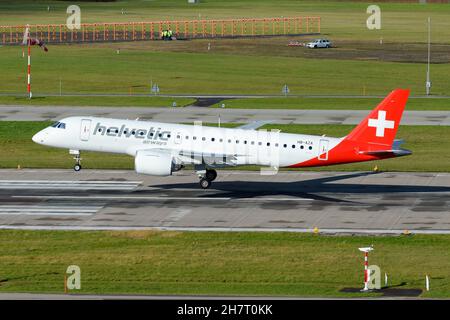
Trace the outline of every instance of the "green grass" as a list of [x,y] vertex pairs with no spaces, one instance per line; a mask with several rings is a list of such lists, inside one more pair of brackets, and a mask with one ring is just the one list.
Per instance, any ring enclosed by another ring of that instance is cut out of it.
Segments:
[[[348,52],[361,51],[351,45],[338,48],[335,54],[327,55],[336,51],[306,51],[302,48],[287,48],[288,39],[277,39],[204,40],[164,42],[160,41],[86,45],[50,45],[48,54],[33,47],[32,64],[32,89],[35,94],[59,94],[61,80],[63,93],[112,93],[133,94],[150,93],[150,82],[158,83],[162,94],[280,94],[282,85],[288,84],[292,94],[306,95],[318,94],[384,95],[398,87],[411,87],[413,95],[424,94],[426,65],[422,63],[387,62],[351,56]],[[314,15],[322,16],[322,29],[325,36],[337,41],[346,40],[369,43],[369,50],[382,37],[386,44],[386,54],[392,55],[390,43],[396,43],[394,57],[398,55],[404,58],[414,54],[414,61],[426,59],[426,45],[418,51],[400,48],[402,44],[424,44],[426,37],[425,21],[429,15],[433,20],[433,43],[448,44],[450,33],[450,5],[430,4],[426,5],[390,3],[382,3],[382,30],[370,31],[365,27],[367,3],[352,2],[280,0],[275,3],[269,0],[209,1],[193,6],[183,0],[161,1],[135,1],[105,3],[91,2],[81,4],[83,22],[129,21],[181,19],[214,18]],[[22,1],[18,4],[0,0],[0,20],[2,24],[45,23],[63,23],[66,16],[65,11],[70,2],[60,1]],[[26,58],[22,58],[22,47],[2,46],[0,50],[0,69],[2,73],[2,84],[0,92],[15,95],[26,92]],[[450,95],[449,63],[436,63],[431,66],[432,93],[438,95]],[[0,97],[0,102],[10,103],[11,97]],[[206,48],[208,42],[212,42],[212,48],[209,53]],[[440,48],[444,56],[448,49]],[[104,104],[94,99],[92,103]],[[120,14],[123,7],[127,14]],[[55,103],[66,102],[55,99]],[[316,58],[312,52],[319,52]],[[48,4],[52,9],[47,11]],[[442,61],[450,61],[444,57]]]
[[[413,155],[405,157],[380,161],[341,165],[300,170],[336,170],[341,171],[370,170],[376,165],[383,171],[412,171],[449,172],[450,154],[450,127],[444,126],[400,126],[397,137],[407,140],[404,147],[413,151]],[[19,165],[23,168],[69,168],[73,167],[73,161],[67,150],[41,146],[31,141],[31,137],[37,132],[50,124],[50,122],[40,122],[0,121],[0,168],[15,168]],[[124,155],[89,152],[83,152],[83,167],[88,168],[115,169],[134,169],[134,158]],[[344,125],[291,125],[271,124],[263,127],[267,129],[276,128],[280,129],[284,132],[331,136],[340,137],[349,133],[354,126]],[[251,169],[257,169],[253,166],[244,168]],[[233,124],[226,124],[226,126],[233,126]]]
[[[325,98],[281,97],[279,98],[259,98],[237,99],[231,99],[223,101],[214,105],[214,107],[219,107],[224,103],[226,108],[247,109],[299,109],[330,110],[371,110],[382,101],[382,98]],[[410,98],[407,103],[406,110],[428,110],[432,111],[441,110],[450,110],[450,99],[442,98],[443,99],[427,98]]]
[[152,97],[120,96],[114,96],[107,97],[101,96],[63,96],[33,97],[31,100],[25,97],[0,96],[0,105],[14,105],[37,106],[47,106],[51,105],[64,106],[109,106],[120,107],[124,106],[137,107],[172,107],[172,103],[176,101],[177,107],[181,107],[191,105],[196,99],[183,98]]
[[[249,56],[236,53],[222,53],[155,51],[146,48],[152,44],[143,43],[121,50],[120,54],[115,53],[121,44],[116,43],[107,45],[66,45],[54,46],[46,53],[36,50],[33,56],[32,83],[32,91],[36,94],[59,94],[61,79],[63,93],[116,93],[129,94],[131,87],[134,94],[149,93],[151,82],[159,84],[161,94],[280,94],[283,85],[288,84],[292,94],[305,95],[318,94],[361,95],[364,90],[367,95],[385,95],[395,88],[401,87],[410,88],[413,95],[424,94],[424,77],[427,66],[421,63],[409,63],[302,58],[298,57],[262,56]],[[0,93],[26,93],[26,58],[22,58],[20,47],[0,47],[0,68],[2,72],[2,83]],[[450,73],[450,64],[437,64],[432,66],[433,94],[440,95],[450,94],[450,83],[447,78]],[[166,42],[161,46],[172,46]]]
[[422,293],[422,297],[450,297],[450,252],[450,236],[426,235],[383,237],[329,236],[289,233],[264,233],[160,232],[151,231],[105,232],[51,231],[11,231],[1,230],[0,235],[0,251],[2,255],[0,262],[0,292],[41,292],[62,293],[64,276],[67,266],[75,264],[81,268],[81,290],[75,293],[193,294],[232,295],[278,295],[347,297],[352,296],[367,296],[361,293],[347,294],[338,291],[345,287],[362,287],[363,277],[362,265],[363,257],[357,248],[372,243],[375,249],[370,258],[370,263],[380,266],[382,274],[388,273],[391,286],[424,289],[424,280],[427,273],[431,278],[431,291]]

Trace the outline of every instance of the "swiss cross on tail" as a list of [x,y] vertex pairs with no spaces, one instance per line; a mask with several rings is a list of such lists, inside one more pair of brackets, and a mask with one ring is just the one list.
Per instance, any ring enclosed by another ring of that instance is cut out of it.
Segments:
[[386,146],[392,146],[398,127],[401,121],[402,116],[409,94],[409,90],[400,89],[396,89],[389,94],[345,139],[356,142],[360,145],[369,144],[371,145],[370,149],[377,149],[379,145],[379,149],[386,149]]
[[371,127],[375,127],[376,129],[376,136],[379,137],[384,137],[385,133],[385,129],[394,129],[395,121],[386,120],[386,111],[378,111],[378,117],[377,119],[373,119],[369,118],[368,122],[368,126]]

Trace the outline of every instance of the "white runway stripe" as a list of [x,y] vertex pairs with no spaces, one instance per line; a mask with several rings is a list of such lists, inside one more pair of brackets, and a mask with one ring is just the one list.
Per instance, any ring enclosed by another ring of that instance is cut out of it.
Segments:
[[62,181],[40,180],[0,180],[0,189],[54,189],[77,190],[132,190],[138,187],[143,181]]
[[30,215],[53,216],[87,216],[92,215],[102,208],[101,206],[55,206],[33,205],[0,205],[0,215]]

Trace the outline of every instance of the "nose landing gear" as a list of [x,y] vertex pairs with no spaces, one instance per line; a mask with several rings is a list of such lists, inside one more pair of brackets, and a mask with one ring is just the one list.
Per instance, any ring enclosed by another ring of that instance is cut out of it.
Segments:
[[79,150],[71,150],[68,152],[72,155],[74,155],[74,158],[73,158],[76,162],[76,163],[73,168],[75,170],[73,171],[79,172],[82,168],[81,163],[82,157],[81,159]]

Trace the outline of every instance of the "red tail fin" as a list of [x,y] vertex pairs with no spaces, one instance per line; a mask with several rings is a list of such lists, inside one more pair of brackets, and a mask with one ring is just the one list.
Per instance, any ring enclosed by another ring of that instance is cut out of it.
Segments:
[[409,90],[400,89],[396,89],[389,94],[352,132],[344,139],[384,146],[391,146],[393,142],[399,126],[401,119],[409,94]]

